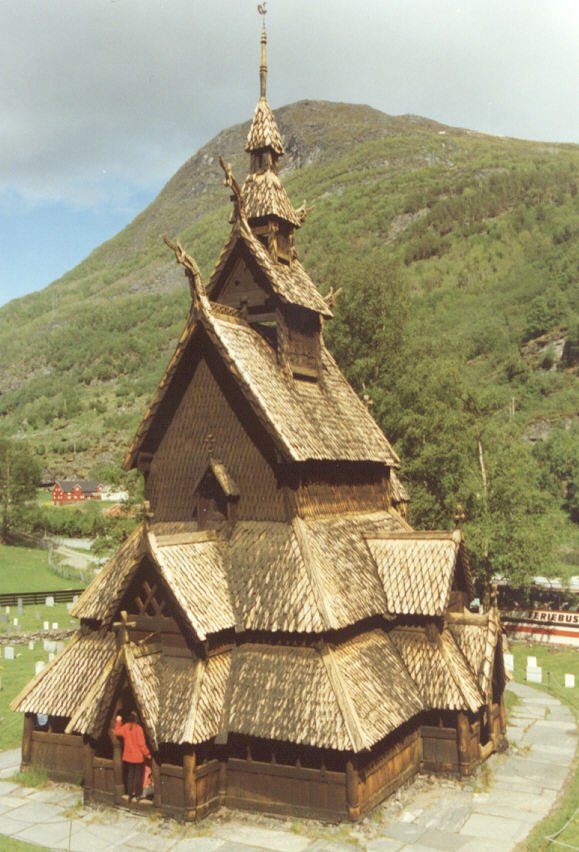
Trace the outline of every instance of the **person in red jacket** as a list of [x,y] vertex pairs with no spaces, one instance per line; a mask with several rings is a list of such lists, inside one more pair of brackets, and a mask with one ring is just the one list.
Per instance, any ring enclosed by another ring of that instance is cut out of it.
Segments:
[[128,723],[123,724],[120,714],[116,718],[113,734],[124,739],[123,753],[122,758],[127,768],[127,791],[130,802],[133,798],[142,799],[143,785],[143,772],[145,758],[150,758],[151,754],[146,743],[143,728],[139,723],[137,714],[134,710],[130,715]]

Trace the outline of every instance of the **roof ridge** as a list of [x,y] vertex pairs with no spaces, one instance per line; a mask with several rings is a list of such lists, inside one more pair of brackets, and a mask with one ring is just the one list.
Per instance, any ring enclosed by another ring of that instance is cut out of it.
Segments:
[[[85,711],[89,707],[94,706],[95,698],[103,691],[108,681],[121,661],[122,653],[122,648],[117,648],[115,654],[107,661],[100,674],[81,702],[75,713],[70,719],[65,729],[65,733],[72,733],[75,729],[75,724],[79,718]],[[97,700],[102,701],[102,693]]]
[[319,652],[327,674],[352,745],[353,751],[358,752],[369,749],[373,743],[368,741],[361,724],[347,687],[343,682],[339,664],[333,655],[332,647],[324,642]]
[[326,590],[315,559],[312,553],[307,536],[308,536],[308,528],[305,522],[300,517],[296,516],[292,519],[291,525],[294,532],[303,562],[307,572],[311,587],[317,602],[320,613],[327,629],[334,629],[339,627],[326,594]]
[[473,671],[467,659],[459,645],[454,638],[450,630],[443,630],[443,632],[438,634],[438,639],[437,644],[446,667],[452,679],[464,700],[469,710],[476,712],[481,705],[473,706],[462,684],[460,675],[450,656],[449,651],[446,645],[447,642],[452,644],[465,664],[468,673],[473,675],[475,690],[483,700],[481,703],[484,703],[484,697],[481,692],[478,682],[478,676]]
[[150,528],[147,532],[147,541],[149,552],[163,579],[174,596],[181,610],[195,631],[200,640],[204,641],[207,637],[201,625],[187,606],[186,601],[182,600],[180,591],[177,583],[175,583],[172,571],[163,561],[155,534]]

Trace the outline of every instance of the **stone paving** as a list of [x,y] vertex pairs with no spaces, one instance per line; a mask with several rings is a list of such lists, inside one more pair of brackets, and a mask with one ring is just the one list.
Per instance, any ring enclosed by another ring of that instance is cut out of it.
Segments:
[[53,785],[40,791],[16,785],[9,778],[18,768],[19,750],[0,754],[0,834],[52,849],[85,852],[109,852],[114,849],[129,852],[250,852],[254,850],[277,850],[283,852],[360,849],[369,852],[431,852],[435,850],[460,850],[464,852],[506,852],[515,848],[551,809],[566,779],[577,746],[577,727],[570,711],[557,700],[526,685],[510,684],[508,688],[518,695],[521,703],[512,711],[509,729],[510,750],[505,754],[493,756],[472,780],[456,781],[420,775],[359,825],[326,825],[312,821],[286,820],[251,815],[224,809],[198,825],[186,825],[152,816],[139,816],[115,809],[84,808],[78,788]]

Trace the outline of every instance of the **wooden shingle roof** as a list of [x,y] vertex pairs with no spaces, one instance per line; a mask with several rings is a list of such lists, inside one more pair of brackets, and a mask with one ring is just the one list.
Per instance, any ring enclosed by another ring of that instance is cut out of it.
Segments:
[[75,713],[95,685],[101,678],[103,672],[113,663],[117,653],[115,636],[104,629],[86,635],[79,631],[61,653],[28,684],[11,703],[11,709],[16,712],[44,713],[56,716],[69,717]]
[[255,235],[246,221],[241,217],[234,225],[230,235],[222,250],[207,286],[207,293],[214,299],[224,272],[230,260],[240,245],[254,265],[257,273],[262,275],[272,290],[283,302],[312,310],[326,317],[332,317],[331,310],[299,260],[294,259],[290,265],[275,262],[265,247]]
[[250,325],[232,317],[214,314],[210,319],[211,335],[250,403],[286,457],[292,461],[321,460],[380,461],[389,465],[398,465],[398,457],[364,405],[343,377],[328,350],[322,344],[320,380],[315,383],[297,381],[280,370],[275,351]]
[[121,600],[127,589],[133,574],[133,570],[140,562],[144,553],[143,534],[143,525],[137,527],[82,594],[75,605],[71,609],[71,615],[78,618],[94,619],[108,624],[107,618],[112,618],[118,610]]
[[426,706],[433,709],[468,710],[475,712],[485,703],[485,699],[478,685],[475,674],[471,671],[465,658],[456,643],[450,631],[444,629],[441,634],[435,628],[429,629],[422,627],[396,627],[389,634],[412,679],[416,684]]
[[[391,536],[367,537],[368,546],[375,561],[386,592],[388,611],[398,614],[409,614],[441,616],[446,610],[459,555],[464,548],[460,531],[451,532],[425,533],[410,532]],[[470,584],[468,564],[464,554],[463,563],[466,580]]]
[[238,631],[253,630],[316,633],[345,627],[372,615],[387,615],[385,594],[374,563],[365,545],[364,535],[377,531],[400,529],[400,524],[394,513],[380,512],[372,514],[315,520],[295,518],[292,523],[239,522],[235,527],[229,545],[229,575]]
[[[320,380],[316,383],[300,382],[280,369],[275,351],[250,325],[239,318],[214,311],[203,320],[203,326],[247,400],[285,457],[292,461],[320,460],[377,461],[392,466],[399,465],[398,457],[362,402],[344,378],[328,350],[322,344]],[[185,351],[186,341],[182,339],[156,392],[127,455],[124,466],[135,465],[138,451],[144,446],[179,361]],[[187,337],[191,339],[198,325],[194,323],[188,326]]]
[[[239,521],[226,537],[215,531],[198,531],[195,522],[141,526],[124,548],[123,559],[114,560],[104,570],[116,579],[115,594],[107,598],[99,575],[76,604],[76,615],[110,624],[118,614],[122,599],[121,590],[126,589],[146,553],[180,606],[186,620],[200,639],[227,629],[288,632],[317,633],[343,628],[378,614],[388,619],[401,615],[440,615],[445,611],[456,568],[457,548],[462,545],[458,533],[441,533],[431,541],[422,533],[407,533],[407,526],[393,510],[322,518],[295,519],[291,522]],[[380,548],[387,543],[387,554]]]
[[193,535],[188,542],[170,543],[165,544],[152,531],[147,534],[150,552],[164,579],[182,609],[184,615],[199,638],[203,641],[208,634],[234,627],[235,619],[228,583],[225,545],[224,541],[207,541],[207,536],[202,534],[200,542],[198,536]]
[[[448,627],[460,649],[478,678],[478,682],[483,695],[490,696],[492,685],[493,667],[498,647],[501,641],[501,629],[499,615],[497,610],[492,609],[483,614],[460,613],[448,613],[446,617]],[[499,648],[500,676],[504,685],[506,678],[502,654]]]
[[261,97],[257,103],[245,146],[247,152],[263,150],[270,147],[277,155],[283,155],[284,151],[280,133],[274,116],[270,106],[265,97]]
[[300,226],[301,222],[289,199],[287,192],[280,179],[273,171],[268,170],[263,172],[252,173],[247,177],[242,190],[242,196],[245,215],[248,219],[261,218],[269,216],[275,216],[290,223],[296,227]]
[[339,645],[324,645],[319,650],[312,648],[245,644],[235,649],[219,741],[224,742],[228,734],[235,733],[332,749],[360,751],[368,748],[425,708],[420,695],[386,635],[382,631],[376,630]]

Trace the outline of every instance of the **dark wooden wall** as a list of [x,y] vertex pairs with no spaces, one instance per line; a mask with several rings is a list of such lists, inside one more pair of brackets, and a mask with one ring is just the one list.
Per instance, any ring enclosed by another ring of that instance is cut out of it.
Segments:
[[216,356],[208,351],[198,364],[186,388],[174,417],[167,427],[152,461],[146,484],[146,493],[157,521],[185,521],[193,518],[195,488],[206,470],[209,462],[208,438],[210,434],[215,455],[223,462],[239,486],[240,494],[237,510],[237,520],[284,520],[286,516],[283,499],[274,471],[274,450],[265,430],[242,397]]

